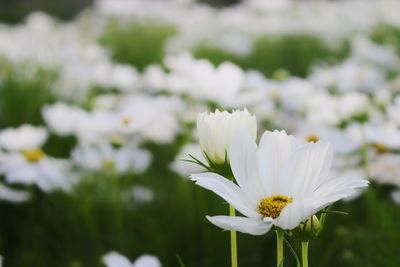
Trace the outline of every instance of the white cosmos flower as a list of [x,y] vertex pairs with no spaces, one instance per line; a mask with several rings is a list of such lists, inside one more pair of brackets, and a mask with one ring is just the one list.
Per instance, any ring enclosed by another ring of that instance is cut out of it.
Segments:
[[197,130],[198,132],[200,145],[203,151],[213,163],[221,164],[225,162],[226,154],[230,145],[234,131],[241,126],[244,126],[251,139],[255,141],[257,132],[257,124],[255,116],[250,114],[247,109],[234,111],[230,113],[226,111],[221,112],[217,109],[214,113],[208,113],[206,112],[199,114],[197,121]]
[[20,190],[16,190],[12,188],[6,186],[2,184],[0,184],[0,200],[14,203],[19,203],[27,201],[29,198],[29,194],[26,192]]
[[[48,192],[57,188],[65,190],[69,190],[76,177],[71,174],[71,166],[69,160],[57,159],[49,156],[41,149],[47,138],[48,134],[46,129],[42,127],[36,127],[26,124],[16,128],[10,128],[3,130],[0,134],[0,144],[7,152],[0,156],[0,174],[4,174],[7,183],[15,183],[28,185],[35,184],[43,191]],[[26,198],[23,194],[18,196],[14,194],[16,201],[22,201]]]
[[224,199],[243,215],[238,217],[222,216],[207,217],[210,222],[226,230],[235,230],[254,235],[261,235],[269,231],[273,225],[282,229],[293,229],[319,211],[330,204],[343,198],[351,196],[359,188],[367,186],[368,182],[363,179],[348,177],[333,178],[329,174],[333,154],[330,144],[322,141],[315,143],[300,143],[292,136],[288,135],[283,131],[265,132],[262,136],[259,147],[243,128],[235,132],[229,154],[231,167],[237,184],[224,177],[214,173],[191,174],[191,179],[199,185],[216,193]]
[[78,179],[71,173],[71,163],[67,160],[53,158],[47,155],[40,149],[36,149],[34,150],[28,150],[23,153],[12,153],[6,154],[0,158],[0,174],[4,174],[6,182],[13,184],[22,184],[27,185],[36,184],[42,191],[49,192],[56,189],[61,189],[67,192]]
[[299,139],[306,142],[316,142],[320,140],[328,142],[332,144],[333,151],[338,154],[347,154],[353,152],[361,147],[362,143],[357,140],[353,140],[350,136],[347,135],[345,131],[336,128],[320,125],[314,125],[306,124],[302,121],[302,126],[298,128],[294,135]]
[[45,121],[48,127],[54,132],[58,135],[63,136],[74,134],[76,131],[80,121],[86,116],[88,116],[84,110],[77,107],[70,106],[62,102],[59,102],[52,105],[46,106],[42,109],[42,114]]
[[147,255],[143,255],[138,258],[134,263],[131,263],[129,259],[126,257],[116,252],[108,252],[102,259],[103,263],[108,267],[161,267],[161,263],[160,262],[155,256]]
[[139,185],[135,185],[132,189],[132,191],[131,191],[133,199],[137,202],[146,203],[152,202],[152,201],[154,198],[154,193],[150,188],[143,186]]
[[118,173],[124,173],[132,171],[138,173],[140,173],[146,170],[151,162],[152,156],[149,151],[139,148],[138,144],[130,143],[126,144],[121,142],[121,147],[114,147],[111,143],[103,141],[94,144],[88,143],[81,143],[72,151],[71,156],[72,161],[78,166],[86,170],[90,170],[94,171],[101,170],[106,170],[115,171]]
[[0,146],[9,151],[21,151],[39,148],[44,144],[48,136],[48,133],[46,129],[42,127],[37,127],[25,124],[17,128],[8,128],[4,130],[0,133]]
[[198,143],[189,143],[183,147],[179,153],[176,157],[174,161],[170,164],[170,168],[174,171],[181,175],[181,176],[186,177],[192,173],[201,172],[203,169],[203,167],[197,164],[188,164],[187,160],[192,160],[192,158],[188,155],[190,155],[194,157],[202,162],[206,161],[203,154],[202,155],[201,149]]
[[400,179],[399,175],[400,169],[400,156],[395,154],[389,153],[384,153],[382,154],[376,154],[371,156],[369,167],[369,171],[372,179],[376,182],[382,184],[387,184],[394,185],[400,188]]

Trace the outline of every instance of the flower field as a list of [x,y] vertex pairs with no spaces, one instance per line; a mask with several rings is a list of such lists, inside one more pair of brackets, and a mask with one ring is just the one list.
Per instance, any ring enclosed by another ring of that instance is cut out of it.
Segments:
[[67,21],[41,11],[33,10],[18,23],[0,22],[0,251],[3,267],[216,267],[307,266],[390,267],[400,266],[400,18],[400,2],[393,0],[366,1],[360,0],[339,1],[249,0],[230,5],[216,6],[190,0],[97,0]]

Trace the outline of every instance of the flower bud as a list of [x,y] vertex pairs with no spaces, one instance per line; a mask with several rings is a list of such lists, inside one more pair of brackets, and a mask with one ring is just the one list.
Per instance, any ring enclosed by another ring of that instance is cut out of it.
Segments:
[[292,236],[301,240],[306,241],[307,241],[319,235],[321,228],[321,224],[319,220],[316,215],[313,215],[313,216],[304,222],[300,224],[297,228],[291,231]]
[[313,215],[312,217],[305,222],[304,227],[304,231],[308,233],[318,234],[321,226],[319,221],[317,217],[318,216]]
[[221,112],[217,109],[214,113],[207,113],[207,112],[199,114],[197,121],[197,128],[201,149],[208,159],[210,161],[214,164],[224,164],[227,159],[228,161],[228,149],[231,143],[234,131],[241,127],[248,131],[249,134],[255,141],[257,132],[257,124],[255,116],[250,114],[247,109],[234,111],[230,113],[226,111]]

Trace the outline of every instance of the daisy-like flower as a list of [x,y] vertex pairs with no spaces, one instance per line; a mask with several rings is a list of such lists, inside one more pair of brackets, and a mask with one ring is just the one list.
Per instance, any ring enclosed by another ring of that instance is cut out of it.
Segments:
[[241,110],[236,110],[231,113],[224,111],[219,111],[218,109],[213,113],[204,112],[199,115],[197,121],[197,129],[199,137],[199,142],[202,150],[210,161],[217,164],[222,164],[225,162],[228,150],[230,144],[235,130],[241,126],[245,126],[246,132],[252,137],[252,141],[256,139],[257,131],[257,124],[255,116],[250,114],[247,109]]
[[36,184],[42,191],[49,192],[55,189],[69,190],[76,177],[72,176],[71,163],[67,160],[61,159],[57,159],[45,154],[42,147],[46,141],[48,134],[46,129],[42,127],[36,127],[29,125],[23,125],[18,128],[9,128],[0,132],[0,147],[6,151],[0,157],[0,174],[4,174],[7,183],[16,184],[25,184],[27,185]]
[[132,171],[138,173],[145,171],[151,162],[152,155],[146,150],[142,149],[134,142],[125,143],[121,141],[120,147],[114,147],[113,144],[104,140],[98,140],[99,142],[92,143],[86,142],[81,143],[72,151],[71,156],[72,161],[78,166],[85,170],[89,170],[96,171],[100,170],[105,171],[114,171],[118,173],[124,173]]
[[254,140],[244,129],[240,128],[235,132],[229,152],[230,163],[237,185],[224,177],[214,173],[191,174],[191,179],[201,186],[214,192],[224,199],[243,215],[238,217],[220,216],[207,217],[209,221],[217,226],[226,230],[234,230],[253,235],[261,235],[266,233],[274,226],[287,231],[295,228],[325,207],[343,198],[351,196],[358,188],[367,187],[367,180],[350,177],[332,177],[329,173],[333,156],[332,149],[329,143],[322,141],[314,143],[300,143],[292,136],[283,131],[265,132],[262,137],[258,148]]

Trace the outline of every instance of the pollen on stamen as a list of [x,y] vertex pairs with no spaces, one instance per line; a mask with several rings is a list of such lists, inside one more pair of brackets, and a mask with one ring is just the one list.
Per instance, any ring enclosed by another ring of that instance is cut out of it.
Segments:
[[314,142],[314,143],[319,141],[320,139],[318,135],[315,134],[311,134],[306,137],[306,142]]
[[28,162],[38,162],[45,157],[45,153],[40,149],[31,149],[23,151],[23,154],[25,158]]
[[374,147],[377,154],[384,154],[389,152],[389,149],[385,144],[377,143],[373,145],[375,146]]
[[132,120],[130,117],[124,117],[122,120],[122,124],[125,126],[127,126],[131,124]]
[[274,219],[278,217],[282,211],[287,205],[293,201],[292,197],[285,196],[285,195],[278,194],[270,197],[264,198],[259,201],[258,206],[258,213],[259,213],[265,217],[270,217]]

